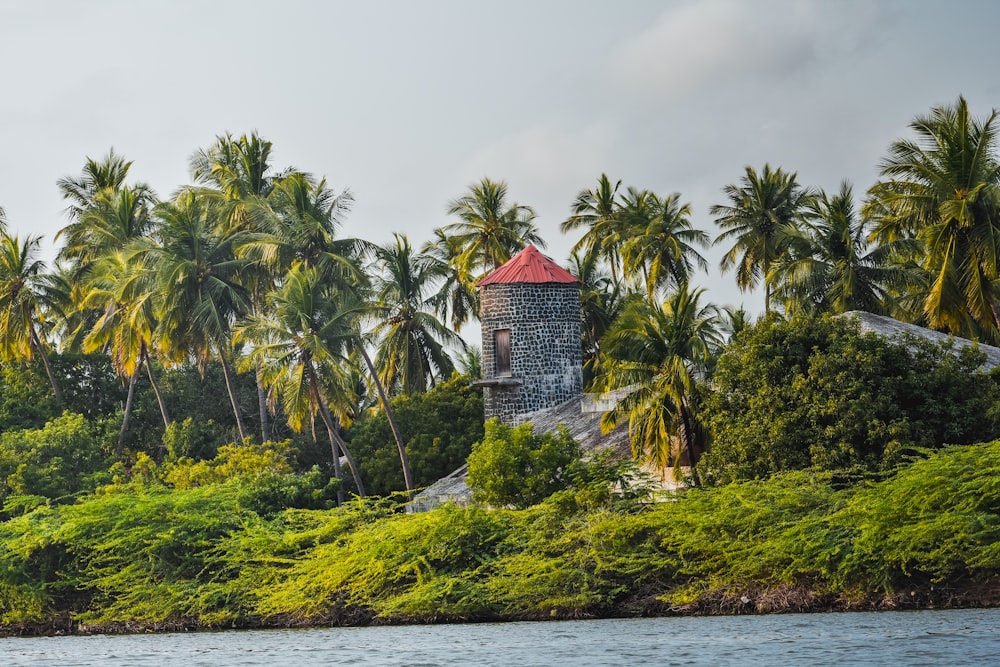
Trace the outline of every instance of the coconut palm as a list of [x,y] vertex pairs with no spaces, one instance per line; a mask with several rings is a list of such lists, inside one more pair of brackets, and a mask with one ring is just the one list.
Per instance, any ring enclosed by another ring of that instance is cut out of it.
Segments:
[[316,268],[325,279],[349,285],[362,284],[366,279],[360,270],[360,260],[371,249],[366,242],[352,238],[339,238],[338,233],[353,203],[353,197],[349,191],[337,193],[327,186],[325,179],[315,182],[305,174],[293,173],[276,182],[267,198],[266,207],[256,209],[254,217],[254,233],[241,235],[239,254],[257,266],[263,267],[269,276],[280,279],[296,262]]
[[151,273],[138,253],[116,250],[106,255],[94,264],[88,275],[85,295],[82,305],[84,309],[98,311],[100,315],[83,340],[84,352],[107,351],[115,371],[128,382],[127,397],[117,447],[118,456],[122,455],[133,407],[135,389],[141,369],[145,367],[160,409],[165,429],[170,427],[171,421],[164,398],[155,377],[150,356],[155,320],[153,314],[153,296],[155,291],[151,282]]
[[648,191],[638,191],[630,188],[619,214],[625,226],[630,230],[629,236],[621,246],[622,260],[626,273],[643,275],[648,298],[652,299],[657,290],[669,284],[677,287],[687,284],[697,268],[707,271],[707,262],[694,246],[703,247],[709,246],[709,236],[704,232],[693,227],[690,219],[691,211],[690,204],[682,204],[678,192],[662,198]]
[[628,237],[619,214],[620,204],[618,197],[618,190],[621,185],[621,179],[612,185],[607,175],[602,173],[594,190],[581,190],[571,205],[571,216],[561,223],[560,230],[564,233],[582,227],[586,227],[586,232],[572,248],[573,253],[583,252],[587,255],[595,254],[607,262],[610,267],[614,282],[618,284],[621,267],[620,247]]
[[804,223],[791,236],[789,252],[778,261],[768,278],[775,286],[775,296],[783,300],[786,313],[806,312],[811,313],[829,312],[836,314],[854,310],[861,310],[878,314],[888,314],[895,310],[891,290],[912,284],[911,273],[894,260],[915,251],[914,243],[904,239],[884,243],[876,247],[869,247],[867,222],[856,214],[850,183],[843,182],[837,194],[832,197],[823,192],[811,198],[804,211]]
[[723,231],[714,241],[715,246],[731,239],[733,244],[723,257],[719,267],[724,273],[735,266],[738,287],[742,290],[754,289],[763,279],[765,290],[765,313],[770,311],[772,286],[766,276],[788,249],[791,236],[796,228],[800,215],[810,193],[796,182],[796,174],[772,169],[766,163],[761,173],[749,165],[739,184],[729,184],[723,188],[729,204],[712,206],[710,211]]
[[[220,135],[210,147],[198,151],[189,159],[193,180],[205,187],[199,193],[204,197],[214,200],[219,207],[220,219],[224,220],[229,232],[238,232],[254,236],[261,232],[260,225],[274,216],[268,200],[276,182],[292,171],[276,171],[271,161],[272,143],[253,133],[236,137],[230,134]],[[242,281],[247,287],[250,298],[251,313],[262,312],[266,295],[280,275],[284,274],[288,267],[277,268],[263,262],[246,262],[242,268]],[[271,440],[270,421],[260,373],[255,369],[262,442]],[[241,244],[245,241],[237,238],[234,243]]]
[[358,468],[341,437],[330,408],[330,395],[345,397],[345,388],[350,386],[350,372],[345,368],[351,343],[356,337],[356,323],[365,310],[365,305],[346,293],[328,290],[316,268],[297,265],[286,277],[280,288],[269,296],[268,316],[256,314],[235,329],[236,340],[252,343],[251,350],[244,363],[261,369],[265,384],[281,401],[291,427],[298,432],[307,418],[311,421],[318,413],[327,429],[332,451],[335,476],[340,479],[340,455],[346,457],[360,495],[364,496],[364,488]]
[[155,208],[160,242],[150,250],[157,275],[155,281],[158,296],[157,315],[159,319],[156,336],[164,352],[180,361],[192,355],[202,371],[210,360],[217,359],[221,364],[241,439],[246,439],[247,433],[237,397],[231,362],[234,354],[231,332],[236,319],[247,314],[250,309],[248,292],[239,281],[242,262],[235,257],[233,250],[233,234],[217,223],[220,212],[217,202],[200,196],[192,189],[180,193],[175,201],[161,203]]
[[124,248],[128,242],[150,235],[153,226],[151,211],[156,202],[154,193],[145,185],[130,186],[121,184],[115,188],[106,187],[96,192],[86,206],[75,209],[73,220],[58,232],[56,238],[65,237],[65,245],[60,249],[59,258],[73,262],[80,276],[104,255]]
[[375,249],[379,272],[374,291],[376,324],[373,331],[379,342],[374,364],[384,387],[397,387],[406,395],[424,392],[435,385],[435,378],[447,378],[454,370],[454,364],[445,348],[464,349],[465,345],[461,338],[441,323],[428,309],[430,304],[426,295],[433,277],[427,258],[414,252],[406,236],[395,234],[393,243]]
[[423,246],[422,253],[426,259],[429,271],[439,284],[436,293],[429,297],[429,302],[438,316],[447,319],[456,332],[471,319],[478,319],[479,307],[478,292],[472,279],[458,261],[462,251],[455,237],[448,236],[442,228],[438,228],[433,231],[434,238]]
[[919,264],[931,277],[931,284],[923,303],[924,316],[931,327],[946,329],[956,334],[970,336],[980,335],[994,342],[1000,340],[1000,311],[998,307],[998,256],[1000,252],[1000,163],[997,158],[996,109],[986,119],[976,119],[970,114],[966,100],[960,96],[954,106],[934,107],[927,116],[918,116],[909,124],[917,138],[899,140],[890,145],[888,156],[880,162],[880,182],[870,189],[865,210],[876,222],[875,239],[881,241],[903,238],[915,238],[924,248]]
[[[88,157],[79,177],[63,177],[56,182],[64,198],[70,202],[67,212],[71,222],[78,220],[83,213],[94,205],[98,194],[117,191],[123,186],[132,163],[116,153],[112,147],[104,159],[96,160]],[[72,232],[63,230],[65,234],[72,236]]]
[[695,382],[703,378],[715,353],[721,345],[718,311],[713,305],[702,306],[700,300],[703,290],[690,290],[685,284],[659,305],[639,296],[632,300],[604,338],[606,365],[602,380],[604,390],[624,389],[625,395],[602,418],[602,427],[609,430],[628,421],[634,457],[662,469],[672,465],[693,466],[707,445],[707,433],[698,418],[699,401]]
[[465,195],[449,203],[447,213],[460,219],[444,227],[444,232],[453,237],[461,251],[456,260],[456,266],[474,282],[486,272],[500,266],[528,244],[546,247],[533,220],[537,216],[531,207],[508,202],[508,185],[503,181],[493,181],[486,177],[478,183],[471,185]]
[[29,362],[36,358],[41,360],[53,390],[56,401],[62,404],[62,393],[48,358],[48,343],[44,335],[43,303],[46,264],[38,258],[42,236],[28,236],[22,242],[18,236],[0,231],[0,360],[7,361],[13,360]]
[[575,250],[570,257],[569,272],[580,280],[581,300],[582,340],[583,364],[588,380],[585,384],[589,386],[590,379],[600,375],[602,366],[601,340],[621,311],[625,298],[620,285],[605,270],[595,249],[585,254]]

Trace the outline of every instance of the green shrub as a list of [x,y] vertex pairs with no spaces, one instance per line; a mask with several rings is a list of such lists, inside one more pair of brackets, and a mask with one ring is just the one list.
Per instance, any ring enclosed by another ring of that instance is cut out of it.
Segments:
[[110,481],[110,475],[107,471],[110,458],[109,437],[101,430],[101,423],[89,423],[79,414],[64,413],[61,417],[49,422],[41,429],[9,431],[0,435],[0,501],[5,502],[9,496],[40,496],[50,499],[67,499],[83,492],[92,491],[99,485]]
[[[440,384],[424,394],[393,398],[391,404],[405,443],[415,486],[419,488],[429,485],[460,467],[471,452],[472,444],[483,438],[483,405],[480,391],[471,387],[467,377],[457,375],[450,380]],[[361,468],[366,490],[373,495],[384,495],[405,490],[398,450],[384,411],[367,415],[352,426],[346,435],[353,455]]]
[[468,460],[468,484],[476,501],[496,507],[525,508],[540,502],[557,491],[567,489],[574,485],[574,479],[579,480],[583,464],[581,450],[566,428],[561,425],[556,433],[534,434],[532,423],[528,423],[515,427],[506,426],[494,418],[487,422],[483,441],[475,444]]
[[765,321],[742,333],[721,355],[714,376],[714,387],[704,413],[714,441],[698,467],[707,478],[719,481],[759,478],[784,470],[803,469],[886,473],[918,450],[991,439],[1000,435],[997,406],[1000,402],[1000,387],[991,375],[977,370],[984,357],[970,349],[957,354],[918,337],[899,345],[874,334],[861,334],[855,322],[827,317],[819,319],[796,319],[790,322]]

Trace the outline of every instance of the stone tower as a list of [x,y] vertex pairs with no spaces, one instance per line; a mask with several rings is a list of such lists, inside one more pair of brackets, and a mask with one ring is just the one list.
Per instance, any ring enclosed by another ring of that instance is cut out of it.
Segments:
[[476,383],[484,388],[485,418],[497,417],[504,423],[517,424],[521,415],[556,406],[583,393],[579,280],[538,251],[534,246],[529,245],[509,261],[479,281],[482,334],[482,359],[484,379]]

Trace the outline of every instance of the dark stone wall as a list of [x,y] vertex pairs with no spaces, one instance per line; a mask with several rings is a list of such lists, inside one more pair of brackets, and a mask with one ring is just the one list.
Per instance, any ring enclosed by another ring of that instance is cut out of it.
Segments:
[[548,283],[538,284],[516,283],[487,285],[481,288],[481,310],[483,366],[484,377],[496,377],[494,330],[509,329],[511,350],[511,379],[521,381],[519,386],[486,386],[484,390],[485,414],[487,418],[495,416],[505,423],[513,424],[517,415],[555,406],[581,394],[583,389],[580,305],[580,292],[578,284]]

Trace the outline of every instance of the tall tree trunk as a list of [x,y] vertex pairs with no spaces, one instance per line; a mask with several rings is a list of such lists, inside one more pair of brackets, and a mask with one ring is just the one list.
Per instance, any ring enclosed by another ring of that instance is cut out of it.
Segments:
[[349,451],[348,447],[339,434],[339,421],[333,418],[326,403],[321,399],[319,404],[323,420],[330,434],[331,442],[334,452],[334,456],[339,459],[338,448],[345,458],[346,458],[358,491],[359,496],[363,498],[366,494],[358,466]]
[[134,395],[138,377],[141,371],[142,360],[140,359],[134,371],[129,378],[127,395],[122,424],[116,448],[116,456],[120,459],[123,457],[125,436],[128,430],[131,415],[134,403]]
[[359,346],[364,360],[374,383],[387,417],[399,452],[408,498],[412,500],[414,487],[412,476],[404,443],[387,397],[370,357],[362,342]]
[[[262,442],[268,442],[273,440],[270,422],[270,416],[267,404],[267,396],[262,379],[262,370],[259,362],[255,364],[255,381],[258,401],[258,405]],[[259,306],[263,301],[261,294],[261,287],[259,281],[255,281],[253,292],[253,297],[251,303],[251,316],[254,316],[263,309]]]
[[268,442],[272,440],[272,436],[269,419],[269,413],[267,405],[266,392],[263,385],[261,377],[261,369],[258,363],[255,368],[255,377],[261,428],[262,442]]
[[231,370],[221,345],[218,350],[220,359],[227,388],[234,414],[236,420],[241,442],[245,441],[248,436],[239,406],[237,398],[235,385]]
[[172,422],[167,409],[166,403],[155,377],[153,371],[150,358],[146,349],[145,343],[143,343],[140,352],[140,365],[144,360],[147,371],[161,414],[164,424],[165,429],[169,428]]
[[38,336],[33,323],[29,325],[29,343],[36,353],[41,359],[46,373],[52,387],[54,396],[58,405],[63,405],[63,395],[57,382],[47,354],[41,343],[39,336]]

